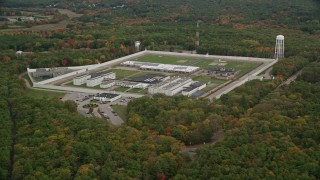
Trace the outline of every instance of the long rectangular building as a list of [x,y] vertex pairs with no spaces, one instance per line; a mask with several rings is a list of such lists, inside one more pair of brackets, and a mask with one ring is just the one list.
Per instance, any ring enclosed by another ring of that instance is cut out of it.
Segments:
[[115,85],[115,81],[111,80],[103,80],[100,85],[100,88],[105,88],[103,89],[109,88]]
[[83,75],[77,76],[73,78],[73,84],[76,85],[81,85],[86,83],[89,78],[91,78],[91,75],[87,74],[85,74]]
[[147,62],[131,61],[127,61],[120,64],[122,65],[129,66],[138,67],[141,69],[146,70],[161,71],[165,72],[182,73],[191,73],[196,71],[200,69],[199,67],[193,66],[174,65],[170,64],[151,63]]
[[179,78],[173,78],[169,80],[156,84],[148,88],[148,92],[151,94],[162,93],[168,96],[173,96],[177,94],[183,90],[186,87],[193,83],[192,79],[188,78],[183,78],[177,77]]
[[86,80],[88,81],[86,82],[88,87],[93,87],[101,84],[104,79],[104,77],[102,76],[98,76],[94,77]]

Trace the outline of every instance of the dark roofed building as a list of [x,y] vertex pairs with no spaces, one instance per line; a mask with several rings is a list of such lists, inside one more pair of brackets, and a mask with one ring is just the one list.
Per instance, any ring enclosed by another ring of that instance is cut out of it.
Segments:
[[189,96],[190,96],[194,93],[206,87],[206,83],[198,82],[194,82],[196,83],[193,83],[187,87],[184,88],[182,92],[182,95]]
[[169,77],[164,75],[158,74],[146,74],[148,75],[138,76],[140,77],[129,78],[128,81],[137,82],[143,83],[154,84],[158,83],[168,78]]
[[205,92],[200,90],[198,91],[197,91],[190,96],[190,97],[194,98],[198,98],[205,94]]
[[121,95],[117,94],[105,93],[100,93],[102,94],[97,94],[96,97],[95,95],[93,99],[98,100],[102,102],[112,102],[116,100],[121,98]]

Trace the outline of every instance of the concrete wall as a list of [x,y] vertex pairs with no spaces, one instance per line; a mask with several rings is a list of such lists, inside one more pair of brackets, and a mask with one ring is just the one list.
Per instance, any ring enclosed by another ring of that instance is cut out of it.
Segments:
[[[229,92],[248,81],[273,65],[278,61],[274,59],[258,58],[247,57],[227,56],[205,55],[184,53],[168,52],[153,51],[149,51],[145,50],[140,52],[123,57],[110,61],[101,64],[84,66],[76,67],[69,67],[69,68],[77,71],[53,78],[44,81],[38,82],[33,82],[34,86],[39,88],[59,90],[66,91],[72,91],[88,93],[100,93],[104,91],[100,90],[88,89],[84,88],[68,87],[49,85],[45,85],[65,78],[70,78],[70,77],[78,75],[87,71],[95,70],[99,70],[108,67],[113,66],[125,61],[131,60],[138,57],[149,54],[156,55],[162,55],[181,56],[185,57],[206,58],[212,58],[226,60],[242,61],[263,62],[264,64],[260,66],[253,71],[247,74],[247,77],[243,77],[238,80],[231,83],[229,88],[215,96],[216,98],[220,98],[220,96]],[[144,96],[142,95],[127,93],[117,92],[117,94],[133,96],[134,97],[140,96]],[[28,74],[35,71],[34,69],[28,69]],[[114,93],[113,92],[108,93]]]

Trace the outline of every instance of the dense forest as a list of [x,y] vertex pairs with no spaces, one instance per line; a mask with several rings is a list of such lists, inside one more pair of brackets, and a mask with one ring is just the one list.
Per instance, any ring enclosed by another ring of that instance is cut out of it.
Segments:
[[76,104],[72,101],[61,102],[59,99],[36,99],[24,95],[26,90],[23,85],[24,81],[20,80],[17,75],[13,76],[8,74],[13,73],[7,68],[15,65],[12,63],[2,63],[1,68],[2,72],[1,77],[1,135],[1,160],[0,175],[1,179],[49,179],[53,178],[62,179],[91,179],[95,178],[108,179],[128,179],[132,178],[147,179],[154,179],[159,176],[172,177],[176,174],[178,170],[189,158],[182,152],[184,144],[169,136],[161,136],[141,131],[125,126],[118,128],[111,128],[108,122],[103,119],[85,118],[77,114],[76,109]]
[[[92,0],[5,0],[0,3],[0,14],[5,15],[12,11],[19,14],[23,10],[33,8],[66,8],[83,15],[71,19],[61,16],[67,23],[67,29],[32,31],[4,29],[0,31],[0,126],[1,145],[0,150],[0,179],[194,179],[320,179],[320,113],[320,81],[319,77],[320,61],[320,2],[315,0],[283,0],[275,1],[259,0],[255,1],[239,0],[206,0],[202,1],[188,0],[152,0],[148,1]],[[27,87],[19,76],[27,68],[66,66],[92,64],[106,61],[129,54],[134,53],[134,41],[138,40],[142,41],[142,49],[181,51],[186,50],[198,50],[196,53],[264,57],[273,58],[275,38],[279,33],[285,35],[285,59],[280,60],[273,68],[272,74],[276,76],[275,80],[259,81],[251,81],[213,102],[202,99],[197,100],[184,97],[167,97],[160,95],[133,100],[129,103],[126,123],[119,127],[113,127],[107,121],[97,118],[86,118],[76,113],[76,104],[71,101],[62,102],[57,98],[35,98],[27,94]],[[205,142],[207,144],[198,149],[195,156],[190,156],[186,151],[187,146]],[[216,131],[223,131],[224,135],[223,140],[213,145],[211,141]],[[297,73],[301,73],[296,81],[288,85],[283,85],[284,80]],[[200,47],[194,47],[196,26],[199,21]],[[25,51],[24,56],[18,56],[14,53],[19,50]]]
[[179,96],[173,98],[162,95],[156,95],[151,98],[145,97],[133,101],[128,104],[128,111],[129,117],[127,123],[128,125],[136,128],[142,130],[146,129],[150,131],[164,135],[171,136],[187,144],[197,144],[210,141],[213,133],[217,131],[221,122],[221,117],[210,113],[207,110],[208,101],[204,100],[192,100],[186,97]]
[[307,179],[319,179],[320,138],[319,127],[320,129],[319,112],[320,105],[319,103],[320,83],[312,84],[300,81],[292,85],[279,89],[269,94],[261,100],[261,102],[252,108],[248,109],[246,113],[240,118],[236,118],[232,116],[227,116],[224,118],[226,134],[225,140],[213,146],[211,146],[201,149],[197,152],[197,156],[194,161],[183,168],[176,177],[179,179],[207,179],[211,177],[215,177],[221,179],[228,178],[251,179],[294,179],[298,178]]

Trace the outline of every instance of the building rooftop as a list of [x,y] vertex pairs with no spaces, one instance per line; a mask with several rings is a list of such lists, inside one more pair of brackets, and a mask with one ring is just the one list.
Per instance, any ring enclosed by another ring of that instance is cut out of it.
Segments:
[[157,83],[152,86],[154,88],[159,88],[165,86],[166,86],[171,83],[178,81],[180,78],[178,77],[174,77],[170,79],[162,82]]
[[52,70],[50,69],[42,68],[38,68],[37,70],[36,68],[36,72],[48,72]]
[[77,76],[73,79],[79,79],[84,77],[91,76],[88,74],[84,74],[82,75]]
[[205,83],[200,82],[196,82],[187,87],[185,87],[183,91],[188,92],[189,92],[205,84]]
[[147,83],[153,84],[158,83],[164,78],[168,76],[157,74],[148,74],[146,75],[145,75],[137,77],[129,78],[128,81],[138,82]]
[[91,76],[90,80],[89,78],[88,81],[97,79],[102,78],[104,77],[100,76],[93,76],[95,77]]
[[112,83],[114,83],[114,81],[112,80],[103,80],[101,84],[104,85]]
[[196,98],[201,97],[204,93],[205,95],[205,92],[201,90],[197,91],[191,95],[191,97]]
[[199,69],[199,67],[193,66],[188,66],[176,65],[170,64],[152,63],[147,62],[131,61],[127,61],[120,64],[124,65],[137,66],[143,69],[147,69],[162,70],[168,71],[183,72],[187,72],[187,73],[195,71],[198,69]]
[[124,81],[118,81],[118,83],[121,83],[127,85],[136,85],[140,83],[138,82]]
[[92,78],[100,76],[103,76],[115,73],[113,72],[97,72],[99,73],[95,73],[91,75]]
[[178,88],[176,87],[186,83],[187,82],[188,82],[192,79],[186,78],[180,78],[180,79],[167,85],[164,87],[163,88],[163,89],[168,90],[172,90]]

